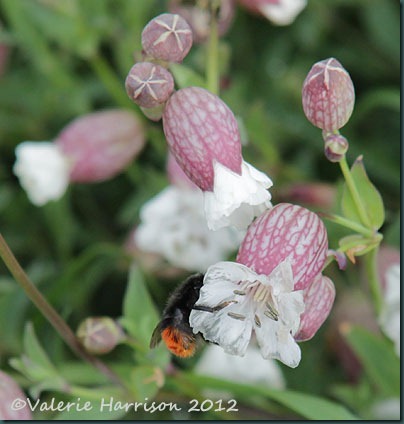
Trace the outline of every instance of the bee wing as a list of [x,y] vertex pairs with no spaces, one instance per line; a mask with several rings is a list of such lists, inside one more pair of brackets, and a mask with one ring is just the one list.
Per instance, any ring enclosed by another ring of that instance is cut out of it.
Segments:
[[150,344],[151,345],[149,345],[151,349],[155,348],[160,342],[162,338],[161,337],[161,321],[156,327],[153,332],[151,337]]

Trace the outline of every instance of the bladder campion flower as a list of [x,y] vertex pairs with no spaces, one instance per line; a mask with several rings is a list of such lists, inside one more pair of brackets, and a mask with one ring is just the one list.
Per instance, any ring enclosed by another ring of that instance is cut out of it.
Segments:
[[27,398],[22,390],[12,377],[0,370],[0,420],[17,420],[19,421],[32,420],[32,414],[28,404],[23,400]]
[[163,60],[170,62],[181,62],[188,53],[192,45],[192,31],[188,24],[180,15],[176,14],[164,13],[152,19],[144,28],[142,34],[142,45],[145,53],[153,58]]
[[[303,289],[310,287],[316,276],[320,273],[326,259],[328,241],[325,227],[317,215],[302,207],[289,204],[279,204],[272,209],[266,211],[251,224],[240,247],[236,262],[220,262],[212,266],[207,270],[196,307],[190,314],[190,324],[195,334],[200,332],[205,339],[221,346],[227,353],[244,356],[254,329],[264,359],[278,359],[290,367],[296,367],[300,361],[301,353],[294,337],[300,330],[303,339],[311,338],[329,313],[329,302],[324,302],[324,307],[315,309],[315,290],[310,290],[305,293]],[[306,316],[301,328],[301,315],[305,309],[305,301],[312,316]],[[316,284],[322,283],[324,279],[317,277]]]
[[233,225],[239,229],[244,229],[250,224],[254,217],[260,214],[271,205],[270,201],[271,197],[267,189],[272,185],[272,181],[263,173],[259,171],[243,160],[241,152],[240,135],[236,119],[227,105],[218,97],[203,88],[195,87],[188,87],[175,92],[170,98],[166,104],[163,116],[163,128],[169,146],[178,163],[187,176],[204,192],[204,207],[209,228],[215,230],[228,225]]
[[144,146],[145,140],[142,126],[134,113],[123,109],[112,109],[99,112],[90,113],[74,120],[64,128],[53,142],[24,142],[16,147],[16,160],[13,170],[32,203],[38,206],[43,205],[49,201],[61,198],[65,192],[69,182],[96,182],[106,180],[113,177],[123,170],[134,158]]
[[125,82],[126,91],[130,99],[140,106],[147,108],[152,108],[166,102],[174,89],[174,81],[170,72],[161,66],[150,62],[141,62],[134,65],[129,72]]
[[288,25],[292,23],[298,15],[307,5],[307,0],[239,0],[240,4],[252,12],[262,15],[276,25]]
[[315,63],[309,72],[303,84],[302,95],[302,99],[304,112],[308,120],[314,125],[324,130],[331,132],[335,132],[347,123],[352,113],[355,100],[355,95],[353,83],[348,72],[344,69],[339,61],[332,58]]

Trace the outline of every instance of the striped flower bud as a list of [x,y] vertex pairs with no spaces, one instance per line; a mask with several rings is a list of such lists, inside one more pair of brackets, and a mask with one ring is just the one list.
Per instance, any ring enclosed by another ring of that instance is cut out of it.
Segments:
[[270,210],[266,211],[250,225],[244,240],[240,247],[236,261],[247,266],[259,274],[269,275],[280,263],[289,258],[292,267],[294,286],[295,290],[304,289],[310,285],[316,275],[320,273],[326,260],[328,245],[327,233],[324,225],[316,214],[303,207],[286,203],[280,203]]
[[335,287],[331,279],[321,274],[318,274],[313,281],[303,292],[303,296],[305,307],[304,313],[300,316],[300,326],[298,331],[294,337],[296,341],[300,342],[309,340],[313,337],[329,315],[333,305],[335,297]]
[[0,370],[0,420],[17,420],[19,421],[32,420],[32,413],[26,401],[27,397],[16,382],[6,373]]
[[331,162],[339,162],[345,155],[348,149],[349,145],[348,140],[340,134],[328,133],[322,135],[325,143],[324,146],[324,152],[327,159]]
[[164,13],[151,20],[144,28],[142,34],[142,45],[146,54],[156,59],[172,62],[180,63],[188,53],[192,45],[192,32],[187,22],[180,16],[176,14]]
[[155,64],[150,62],[142,62],[134,65],[130,70],[125,82],[126,91],[130,99],[140,106],[146,108],[153,108],[166,102],[174,89],[174,81],[171,73],[161,66]]
[[302,98],[304,112],[308,120],[314,125],[324,130],[332,132],[338,130],[348,122],[353,110],[355,99],[354,87],[349,74],[336,59],[330,58],[314,64],[303,83]]
[[266,189],[273,184],[268,177],[251,166],[242,159],[239,129],[234,115],[227,105],[218,97],[206,90],[198,87],[188,87],[175,92],[167,102],[163,115],[163,128],[169,147],[179,165],[188,177],[200,188],[204,191],[205,203],[205,211],[209,227],[214,230],[228,225],[233,225],[240,229],[246,228],[254,217],[270,206],[270,194]]
[[108,317],[90,317],[82,321],[77,330],[77,336],[87,352],[98,355],[105,354],[113,350],[118,344],[124,340],[125,335],[121,327],[112,319]]
[[143,130],[141,125],[135,114],[128,110],[120,109],[112,109],[85,115],[76,119],[63,129],[54,142],[71,161],[70,182],[94,182],[103,181],[113,177],[123,170],[143,148],[145,141]]

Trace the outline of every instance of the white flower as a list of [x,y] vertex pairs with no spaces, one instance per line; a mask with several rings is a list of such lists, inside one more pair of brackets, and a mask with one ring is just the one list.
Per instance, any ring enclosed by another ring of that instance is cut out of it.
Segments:
[[141,222],[135,233],[135,242],[140,249],[149,252],[160,254],[172,264],[187,270],[204,272],[211,264],[224,259],[238,247],[244,235],[231,228],[227,228],[212,232],[207,226],[203,208],[203,192],[196,188],[191,189],[169,186],[143,206],[140,212]]
[[267,175],[259,171],[246,162],[242,161],[242,174],[238,175],[215,160],[214,165],[214,184],[213,191],[204,191],[206,220],[210,229],[214,230],[231,225],[241,230],[247,228],[255,216],[259,216],[264,211],[272,206],[270,201],[271,195],[266,189],[272,186],[272,182]]
[[228,353],[244,357],[254,329],[263,359],[277,359],[293,368],[299,364],[301,356],[300,349],[293,337],[299,327],[301,314],[304,310],[304,305],[302,291],[293,291],[294,286],[291,265],[287,258],[277,266],[269,276],[257,274],[247,267],[241,264],[230,262],[221,262],[210,267],[205,275],[199,298],[190,314],[190,323],[194,333],[200,332],[205,339],[219,345]]
[[26,141],[17,146],[15,152],[17,158],[13,168],[13,172],[19,179],[21,185],[26,192],[30,200],[34,205],[41,206],[51,200],[57,200],[62,197],[66,190],[69,183],[69,177],[70,165],[68,160],[55,143],[49,142],[34,142]]
[[396,263],[388,268],[386,272],[386,286],[384,298],[384,305],[379,320],[380,325],[383,331],[394,343],[397,355],[400,356],[400,265]]
[[379,420],[383,421],[390,420],[395,420],[400,421],[401,415],[401,402],[399,397],[395,398],[388,398],[377,402],[373,404],[372,409],[373,420]]
[[254,345],[250,344],[244,357],[241,357],[227,354],[221,347],[214,345],[207,346],[197,363],[194,369],[196,373],[240,383],[247,384],[261,385],[278,389],[284,389],[286,385],[282,372],[277,362],[273,360],[264,360],[261,355],[259,349]]
[[280,0],[276,3],[272,2],[263,3],[258,7],[262,14],[267,18],[273,23],[279,25],[288,25],[292,23],[300,12],[305,8],[307,4],[307,0]]

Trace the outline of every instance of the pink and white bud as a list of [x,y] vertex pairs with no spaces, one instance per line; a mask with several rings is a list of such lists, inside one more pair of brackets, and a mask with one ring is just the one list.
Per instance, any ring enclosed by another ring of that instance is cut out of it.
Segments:
[[309,340],[313,337],[329,315],[333,305],[335,297],[335,287],[331,279],[319,273],[307,288],[303,290],[303,294],[305,309],[300,318],[300,326],[298,331],[294,337],[296,341],[300,342]]
[[340,134],[328,133],[322,135],[325,142],[324,147],[324,152],[327,159],[331,162],[338,162],[342,160],[345,156],[346,152],[348,151],[349,145],[348,140]]
[[172,62],[180,63],[188,53],[192,45],[192,31],[187,22],[181,16],[176,14],[164,13],[151,20],[144,28],[142,34],[142,45],[146,54],[156,59]]
[[143,129],[135,114],[127,110],[119,109],[112,109],[85,115],[76,119],[64,128],[56,138],[55,143],[71,162],[70,182],[94,182],[103,181],[113,177],[123,170],[143,148],[145,141]]
[[273,23],[273,24],[282,26],[291,24],[302,10],[307,6],[307,0],[239,0],[239,3],[251,12],[259,14],[265,17]]
[[225,103],[217,96],[202,88],[196,87],[188,87],[175,92],[167,102],[163,115],[163,128],[170,149],[179,165],[188,177],[200,188],[205,192],[205,210],[209,228],[216,229],[229,225],[234,225],[240,229],[246,228],[254,217],[270,206],[270,194],[266,189],[272,185],[271,179],[242,160],[240,137],[237,121],[233,113]]
[[324,130],[332,132],[337,130],[344,126],[348,121],[352,113],[354,107],[355,97],[354,87],[349,74],[336,59],[330,58],[314,64],[303,83],[302,98],[304,112],[308,120],[314,125]]
[[87,352],[98,355],[109,353],[120,343],[126,338],[122,328],[116,321],[109,317],[90,317],[82,321],[77,330],[77,336],[81,343],[83,345]]
[[327,257],[328,241],[327,234],[324,224],[316,214],[303,207],[286,203],[281,203],[266,211],[251,224],[238,252],[237,262],[245,265],[257,273],[268,275],[281,263],[288,259],[291,264],[293,276],[294,290],[305,289],[321,271]]
[[[185,0],[170,0],[169,7],[170,12],[178,14],[184,18],[192,29],[193,37],[193,41],[196,43],[203,43],[208,39],[210,32],[210,14],[211,14],[209,2],[206,2],[202,5],[197,2],[190,3]],[[234,0],[222,0],[218,3],[219,7],[217,14],[217,23],[219,36],[225,35],[233,22],[235,11],[235,7]]]
[[130,70],[125,82],[126,91],[130,99],[137,104],[145,108],[153,108],[166,102],[174,89],[174,81],[170,72],[161,66],[150,62],[142,62],[134,65]]
[[32,413],[26,401],[27,397],[16,382],[6,373],[0,370],[0,420],[17,420],[19,421],[32,420]]

